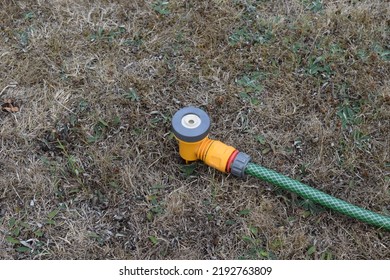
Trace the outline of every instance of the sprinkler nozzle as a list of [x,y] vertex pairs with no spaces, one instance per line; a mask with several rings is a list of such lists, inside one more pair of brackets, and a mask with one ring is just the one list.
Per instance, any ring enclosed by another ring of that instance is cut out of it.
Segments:
[[243,177],[245,168],[250,159],[249,155],[238,151],[238,150],[217,140],[213,140],[208,137],[210,126],[210,119],[206,112],[198,108],[192,107],[185,107],[176,112],[172,119],[172,129],[175,136],[179,143],[179,151],[180,155],[187,163],[192,161],[201,160],[206,164],[220,171],[228,173],[230,172],[234,175]]

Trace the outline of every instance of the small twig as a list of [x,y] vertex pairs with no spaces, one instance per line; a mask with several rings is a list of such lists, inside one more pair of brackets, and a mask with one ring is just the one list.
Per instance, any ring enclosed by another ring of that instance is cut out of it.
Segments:
[[73,114],[75,114],[75,112],[71,110],[71,109],[67,107],[57,100],[55,101],[61,106],[68,111]]
[[13,88],[17,86],[16,84],[9,84],[11,85],[6,85],[8,86],[4,87],[0,93],[0,97],[5,93],[6,89],[12,87]]

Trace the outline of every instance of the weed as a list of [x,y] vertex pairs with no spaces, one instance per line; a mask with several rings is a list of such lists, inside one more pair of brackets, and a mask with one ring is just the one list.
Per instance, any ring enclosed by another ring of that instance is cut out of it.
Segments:
[[324,55],[316,57],[310,56],[309,59],[307,67],[307,73],[314,76],[319,75],[327,79],[329,79],[332,72],[330,65],[327,63]]
[[140,100],[140,99],[135,89],[131,88],[132,89],[128,89],[130,90],[124,94],[124,96],[125,98],[130,100],[134,102],[136,102]]
[[165,205],[164,201],[159,198],[159,197],[166,188],[165,186],[161,185],[155,185],[150,189],[150,193],[146,198],[150,205],[149,209],[146,215],[147,220],[149,221],[153,221],[154,217],[163,214],[165,210]]
[[156,1],[152,6],[153,10],[162,15],[169,15],[171,13],[169,9],[169,1],[159,0],[160,1]]
[[140,37],[136,35],[131,39],[127,39],[123,41],[123,45],[134,48],[134,50],[138,50],[143,44],[143,39]]
[[76,157],[70,154],[69,153],[66,146],[60,141],[58,139],[58,148],[61,150],[67,161],[66,167],[67,167],[68,172],[69,172],[79,178],[79,176],[83,171],[83,169],[79,162],[80,162]]
[[61,209],[61,205],[60,207],[48,213],[44,226],[39,223],[33,223],[37,225],[35,227],[29,223],[23,218],[17,219],[12,217],[8,220],[6,237],[5,239],[9,244],[13,246],[14,250],[19,253],[30,253],[35,255],[41,253],[44,249],[45,244],[44,242],[45,236],[45,232],[50,225],[55,225],[55,219]]
[[158,244],[158,238],[155,236],[149,236],[149,239],[151,243],[155,246]]
[[380,58],[385,61],[390,61],[390,49],[382,47],[381,45],[377,44],[375,44],[373,48],[374,52],[377,53]]
[[34,18],[35,18],[35,13],[32,11],[30,11],[24,14],[24,19],[26,20],[30,20]]
[[268,154],[271,150],[271,144],[267,143],[267,141],[265,137],[266,136],[260,135],[256,136],[255,138],[260,145],[262,146],[261,151],[262,155],[264,155]]
[[109,126],[109,124],[103,120],[100,119],[94,126],[92,136],[88,137],[88,139],[87,139],[89,143],[94,143],[102,139],[107,131]]
[[260,81],[262,78],[263,77],[261,73],[259,72],[253,72],[242,76],[236,80],[237,85],[244,87],[246,93],[251,93],[255,92],[258,93],[262,91],[264,89],[263,88],[260,83]]
[[94,232],[90,232],[88,235],[88,237],[96,241],[96,243],[97,241],[99,245],[103,245],[104,243],[104,238],[100,235]]
[[14,245],[16,244],[20,244],[20,240],[18,238],[21,233],[23,229],[29,228],[28,224],[27,224],[24,222],[16,219],[12,217],[8,222],[8,236],[6,237],[6,241]]
[[275,238],[270,244],[270,249],[273,250],[279,250],[283,247],[284,241],[279,238]]
[[360,123],[361,119],[359,115],[360,109],[360,104],[356,102],[352,102],[347,99],[339,106],[337,113],[337,116],[340,118],[343,130],[344,129],[345,129],[349,126],[356,125]]
[[366,60],[368,56],[368,55],[367,51],[363,49],[359,49],[357,52],[357,54],[358,58],[362,60],[362,61],[366,61]]
[[18,32],[17,34],[18,38],[19,46],[23,49],[24,49],[29,46],[30,40],[31,28],[27,28],[26,30]]
[[329,251],[328,250],[326,251],[322,253],[321,252],[320,259],[323,260],[332,260],[334,259],[333,254]]
[[89,107],[89,103],[85,100],[81,100],[78,104],[78,112],[80,113],[86,111]]
[[122,36],[126,31],[127,30],[123,27],[118,27],[114,29],[110,30],[107,30],[101,27],[98,27],[97,31],[92,34],[89,39],[90,39],[91,42],[101,42],[103,41],[111,43]]
[[333,55],[337,56],[343,54],[344,50],[341,48],[339,44],[335,43],[334,43],[330,45],[330,53]]
[[246,216],[250,214],[250,210],[248,209],[244,209],[238,212],[239,216]]
[[167,123],[169,123],[170,119],[171,118],[162,113],[158,111],[154,111],[149,114],[153,117],[150,119],[150,123],[151,127],[155,128],[156,127],[159,125]]
[[254,31],[250,29],[247,27],[242,27],[240,28],[235,30],[229,37],[229,44],[231,45],[244,44],[250,45],[257,44],[265,44],[269,42],[270,42],[274,35],[273,35],[272,31],[271,31],[267,29],[262,32]]
[[262,135],[258,135],[257,137],[256,135],[256,140],[262,145],[266,144],[266,138]]
[[243,91],[239,91],[239,96],[244,100],[249,100],[250,103],[254,105],[258,105],[260,102],[258,97],[261,92],[262,92],[264,88],[261,82],[264,78],[264,75],[260,72],[254,71],[256,72],[251,72],[240,77],[236,79],[236,83]]
[[307,9],[315,13],[317,13],[323,10],[324,8],[323,4],[323,0],[313,0],[315,1],[309,0],[303,0],[304,5],[305,3],[306,9]]
[[229,226],[233,225],[237,223],[235,220],[229,219],[225,221],[225,224]]
[[306,210],[302,213],[302,215],[305,219],[306,218],[311,215],[317,215],[327,210],[324,209],[324,208],[310,200],[304,199],[299,198],[298,200],[297,198],[297,206],[300,207],[301,207]]
[[316,252],[316,246],[313,245],[309,247],[306,252],[306,259],[310,259],[314,257]]
[[370,148],[370,140],[371,140],[370,136],[366,135],[363,133],[358,129],[354,129],[352,133],[352,136],[355,144],[360,148]]
[[55,223],[54,219],[58,214],[60,211],[60,209],[56,209],[54,210],[49,213],[48,213],[47,217],[46,224],[55,225]]
[[246,235],[242,236],[242,240],[248,245],[248,248],[243,255],[240,256],[239,259],[247,260],[259,259],[263,259],[269,260],[276,259],[276,257],[274,253],[264,248],[262,245],[263,242],[258,238],[258,228],[253,226],[249,226],[249,229],[250,235]]
[[307,176],[309,173],[308,169],[310,165],[311,164],[306,163],[308,164],[303,163],[301,164],[299,164],[299,171],[302,176]]

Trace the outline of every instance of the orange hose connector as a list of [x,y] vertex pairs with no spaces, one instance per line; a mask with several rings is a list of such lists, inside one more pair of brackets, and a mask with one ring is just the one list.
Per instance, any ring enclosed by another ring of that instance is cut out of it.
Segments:
[[181,157],[188,162],[192,161],[201,160],[206,164],[222,172],[229,172],[231,163],[234,159],[233,155],[236,155],[238,152],[234,147],[226,145],[220,141],[212,140],[207,136],[200,141],[196,142],[187,142],[177,139],[179,142],[179,152]]

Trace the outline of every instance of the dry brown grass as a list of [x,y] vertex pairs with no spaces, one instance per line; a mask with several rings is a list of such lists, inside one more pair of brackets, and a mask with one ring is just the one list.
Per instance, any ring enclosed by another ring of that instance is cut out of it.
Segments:
[[[178,155],[177,145],[170,132],[170,118],[181,106],[194,105],[207,110],[213,120],[211,135],[252,155],[253,161],[295,178],[347,201],[385,214],[390,212],[390,127],[389,6],[383,1],[269,1],[235,0],[189,1],[171,0],[167,6],[156,6],[159,1],[102,0],[98,1],[19,1],[3,0],[0,14],[0,98],[12,98],[20,108],[19,113],[0,112],[0,259],[236,259],[240,258],[315,259],[390,259],[390,238],[389,233],[313,205],[292,194],[276,189],[253,178],[243,180],[222,174],[199,163],[186,168]],[[322,6],[312,6],[314,2],[322,2]]]

